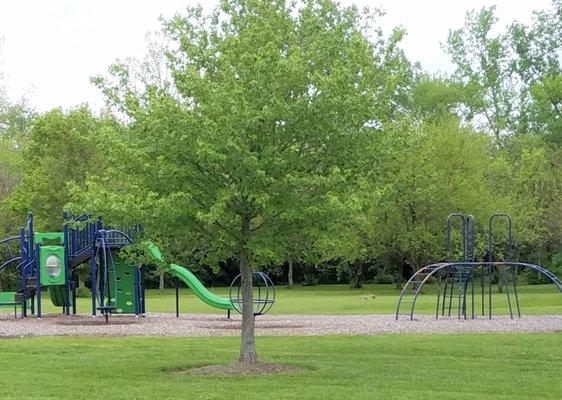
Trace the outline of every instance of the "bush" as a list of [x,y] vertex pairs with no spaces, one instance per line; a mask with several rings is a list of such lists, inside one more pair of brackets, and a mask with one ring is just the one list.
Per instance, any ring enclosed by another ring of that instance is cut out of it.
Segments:
[[90,298],[91,296],[91,290],[87,288],[83,287],[76,289],[76,297],[79,298]]
[[[550,262],[546,267],[549,271],[556,275],[558,278],[562,278],[562,252],[558,252],[553,254]],[[528,269],[525,273],[526,280],[529,285],[546,284],[552,282],[547,277],[533,270]]]
[[395,279],[393,275],[386,273],[379,273],[381,274],[376,274],[373,280],[373,283],[378,284],[391,284],[395,283]]
[[549,268],[550,271],[555,274],[558,278],[562,279],[562,252],[557,252],[559,253],[554,253],[551,258],[551,262]]

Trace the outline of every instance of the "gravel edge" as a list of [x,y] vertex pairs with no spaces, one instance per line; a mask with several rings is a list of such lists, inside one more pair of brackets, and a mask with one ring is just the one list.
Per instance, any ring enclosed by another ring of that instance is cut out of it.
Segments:
[[[267,315],[256,317],[256,335],[261,336],[309,336],[332,335],[422,334],[498,333],[535,333],[562,332],[562,315],[547,315],[527,316],[511,319],[506,316],[499,316],[492,319],[480,318],[473,320],[469,319],[445,318],[436,319],[431,316],[417,316],[412,322],[406,318],[396,321],[394,315]],[[85,314],[66,316],[49,314],[40,319],[29,317],[25,319],[15,319],[7,314],[0,315],[0,338],[11,338],[37,336],[112,336],[116,337],[133,336],[203,337],[214,336],[236,336],[240,334],[241,318],[237,314],[229,320],[223,316],[215,314],[183,314],[177,319],[174,314],[152,314],[139,318],[128,315],[112,316],[108,325],[102,317],[93,317]]]

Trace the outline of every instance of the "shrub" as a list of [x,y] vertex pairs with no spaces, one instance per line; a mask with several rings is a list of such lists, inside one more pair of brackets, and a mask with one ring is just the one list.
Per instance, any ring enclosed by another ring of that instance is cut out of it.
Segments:
[[379,273],[381,274],[376,274],[373,280],[374,284],[390,284],[395,283],[395,279],[393,275],[386,273]]
[[76,297],[79,298],[87,298],[91,297],[91,290],[87,288],[83,287],[81,287],[76,289]]

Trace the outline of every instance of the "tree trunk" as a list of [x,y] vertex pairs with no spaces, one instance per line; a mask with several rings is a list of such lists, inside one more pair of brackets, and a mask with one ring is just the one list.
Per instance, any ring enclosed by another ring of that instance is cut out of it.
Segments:
[[402,288],[402,283],[403,267],[403,263],[400,261],[397,267],[396,272],[396,289],[401,290]]
[[289,288],[293,288],[294,283],[293,280],[293,263],[291,258],[289,258],[288,261],[288,271],[287,276],[288,280],[287,287]]
[[165,289],[164,278],[164,273],[162,270],[159,275],[159,290],[163,291]]
[[258,363],[258,357],[255,348],[255,336],[254,325],[255,319],[253,307],[253,279],[252,260],[247,245],[247,240],[250,234],[250,228],[251,216],[247,215],[242,215],[242,235],[243,239],[240,257],[241,291],[242,295],[242,319],[241,346],[239,362],[246,363]]
[[363,284],[364,270],[364,264],[362,260],[356,259],[354,265],[355,263],[355,278],[353,287],[357,289],[361,288]]
[[76,275],[77,279],[77,287],[80,288],[85,288],[86,281],[86,277],[82,274],[80,273],[80,269],[79,269]]

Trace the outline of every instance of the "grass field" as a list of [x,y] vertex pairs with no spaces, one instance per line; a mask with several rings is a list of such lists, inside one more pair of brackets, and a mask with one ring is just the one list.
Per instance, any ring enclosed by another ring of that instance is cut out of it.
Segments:
[[[562,333],[547,334],[380,335],[376,336],[272,337],[258,337],[257,346],[262,361],[292,365],[302,368],[303,372],[270,376],[220,377],[179,374],[179,369],[231,362],[238,358],[239,337],[204,338],[152,338],[57,337],[4,339],[0,343],[0,400],[91,399],[227,399],[231,400],[340,399],[559,399],[562,388],[559,371],[562,366]],[[362,290],[352,290],[346,284],[313,287],[278,288],[277,304],[272,311],[278,314],[361,314],[394,312],[398,293],[392,285],[366,285]],[[562,314],[562,297],[552,285],[520,287],[520,295],[524,314]],[[147,294],[148,312],[170,312],[174,311],[174,290],[150,290]],[[205,305],[186,289],[181,290],[181,311],[193,313],[221,312]],[[419,304],[418,312],[433,313],[435,309],[434,288],[428,287]],[[505,295],[494,294],[495,313],[506,313]],[[90,299],[79,299],[79,312],[89,312]],[[45,297],[44,312],[59,311]],[[215,293],[227,295],[227,288],[216,288]]]
[[262,400],[273,399],[497,399],[559,399],[562,392],[562,381],[559,376],[562,358],[559,348],[562,341],[562,334],[515,334],[489,335],[431,335],[409,336],[404,335],[361,337],[347,336],[258,338],[258,350],[263,361],[291,364],[304,368],[304,372],[277,376],[219,377],[183,375],[172,372],[176,369],[233,361],[237,357],[239,338],[77,338],[73,337],[10,339],[0,341],[0,391],[2,400],[17,399],[198,399]]
[[[309,287],[299,286],[289,290],[284,287],[277,288],[277,302],[270,312],[274,314],[383,314],[394,313],[399,293],[392,285],[374,285],[370,284],[361,289],[350,289],[349,285],[325,285]],[[562,294],[552,285],[536,285],[532,286],[521,286],[519,290],[521,307],[524,314],[562,314]],[[147,312],[174,312],[175,307],[174,289],[167,289],[163,291],[155,290],[147,290]],[[182,288],[180,296],[180,311],[187,313],[224,313],[205,304],[194,296],[188,288]],[[430,314],[435,312],[435,287],[427,286],[416,307],[416,313]],[[508,314],[508,307],[505,294],[498,294],[495,287],[493,301],[495,314]],[[90,298],[78,299],[78,312],[86,313],[90,312],[91,302]],[[45,312],[58,312],[61,310],[54,307],[48,297],[44,297],[43,306]],[[228,288],[212,288],[213,292],[228,297]],[[480,296],[476,295],[475,307],[478,311],[480,305]],[[9,313],[9,308],[1,311]]]

